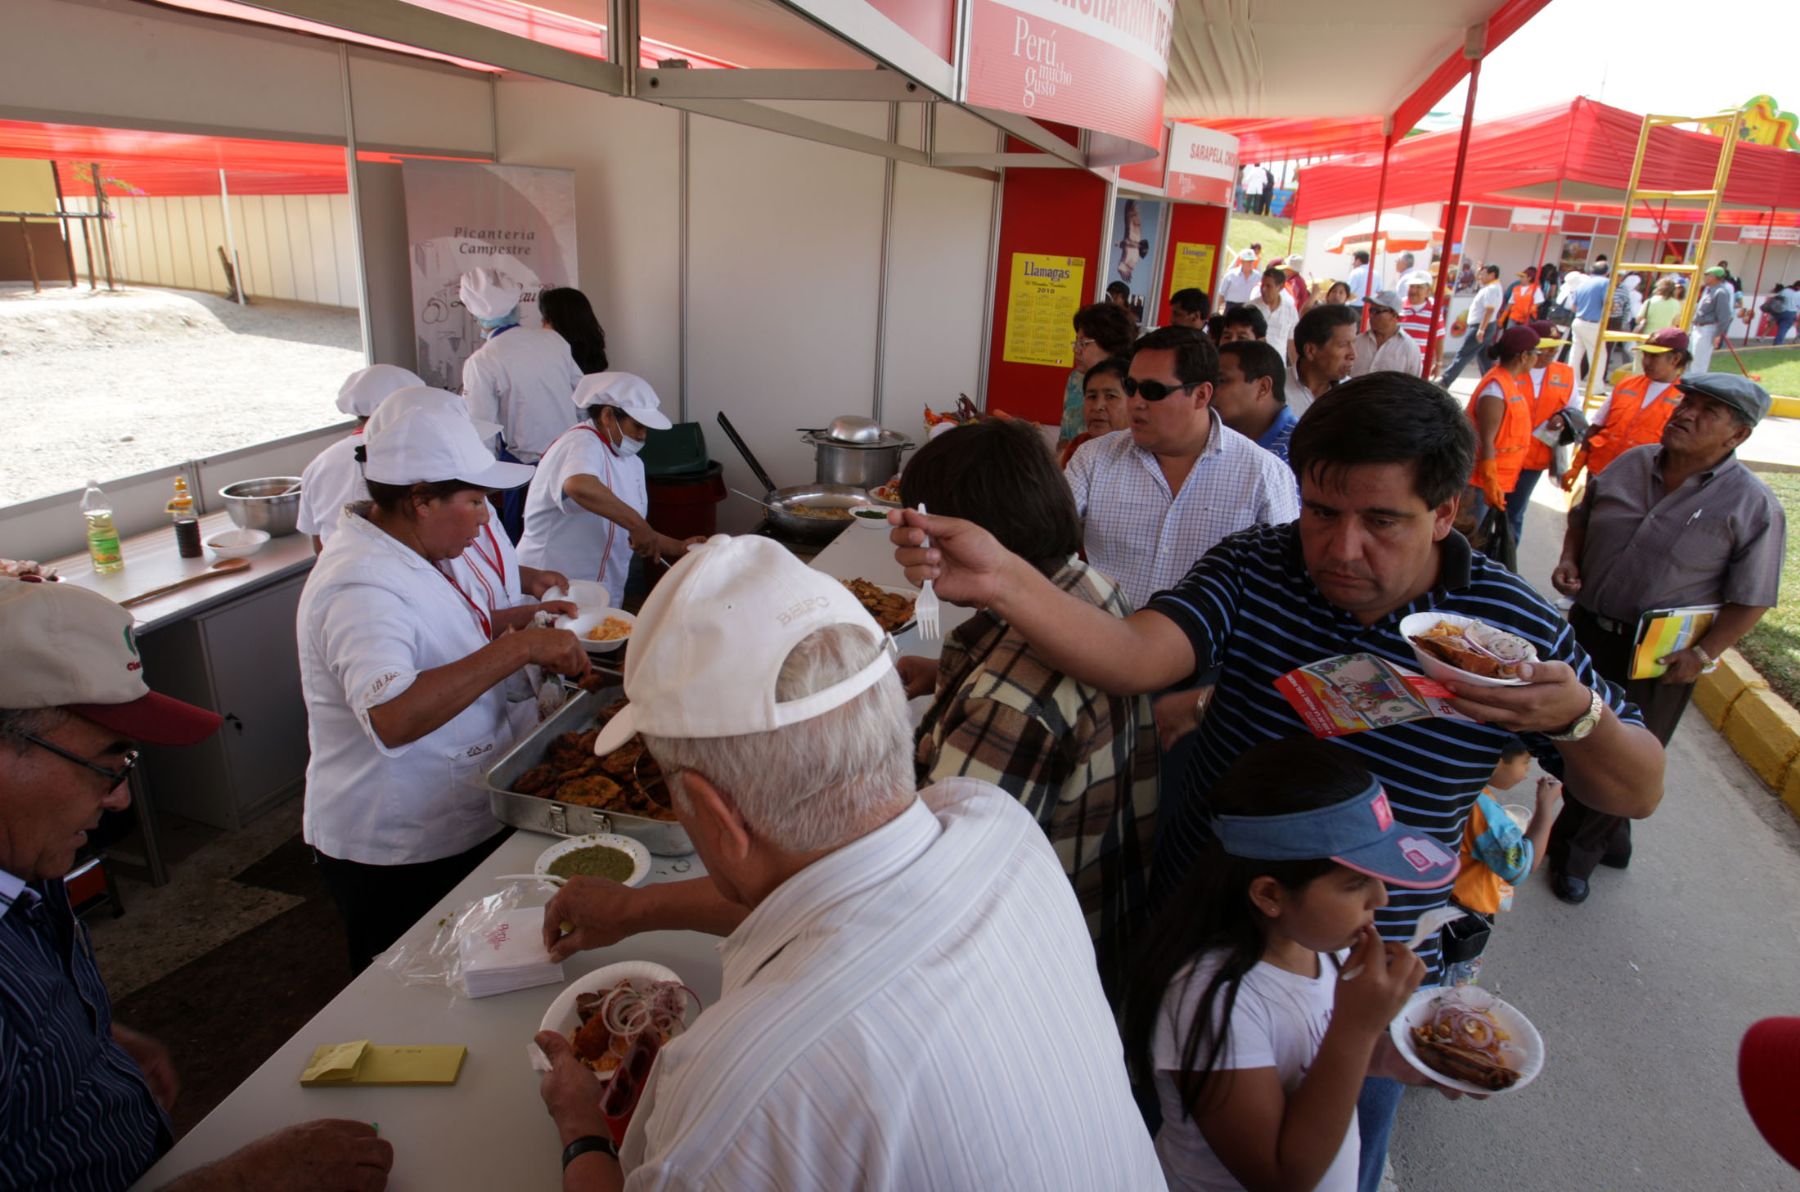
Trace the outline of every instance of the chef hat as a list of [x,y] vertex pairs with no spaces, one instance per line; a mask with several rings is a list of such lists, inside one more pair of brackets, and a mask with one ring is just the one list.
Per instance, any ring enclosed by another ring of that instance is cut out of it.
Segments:
[[464,273],[460,280],[460,295],[462,303],[472,316],[483,321],[501,318],[513,310],[518,304],[523,293],[522,288],[508,281],[503,281],[492,269],[478,268]]
[[425,382],[410,370],[392,364],[376,364],[353,372],[345,381],[338,392],[337,407],[341,412],[363,418],[368,418],[388,395],[401,389],[424,386]]

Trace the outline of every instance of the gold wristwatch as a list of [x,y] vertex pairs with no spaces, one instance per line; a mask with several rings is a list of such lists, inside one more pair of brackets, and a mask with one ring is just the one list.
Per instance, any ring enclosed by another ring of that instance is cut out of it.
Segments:
[[1601,721],[1606,705],[1598,690],[1590,689],[1590,701],[1588,710],[1567,728],[1561,732],[1547,734],[1550,741],[1557,742],[1570,742],[1583,740],[1594,731]]

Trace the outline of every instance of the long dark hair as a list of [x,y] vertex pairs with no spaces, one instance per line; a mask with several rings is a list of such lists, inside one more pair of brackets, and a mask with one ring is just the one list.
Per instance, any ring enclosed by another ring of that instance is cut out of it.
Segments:
[[[1129,1064],[1138,1080],[1148,1087],[1156,1071],[1150,1050],[1165,999],[1180,1006],[1196,976],[1191,970],[1178,984],[1177,975],[1208,953],[1222,953],[1222,961],[1208,979],[1181,1045],[1180,1065],[1174,1081],[1184,1107],[1192,1117],[1221,1058],[1242,980],[1263,957],[1266,945],[1264,924],[1247,893],[1253,880],[1264,875],[1295,891],[1337,868],[1331,859],[1271,861],[1232,857],[1213,839],[1199,853],[1179,888],[1150,927],[1130,977],[1124,1001],[1123,1034]],[[1349,751],[1306,736],[1256,744],[1240,756],[1211,789],[1207,804],[1214,814],[1274,816],[1331,806],[1364,793],[1371,779]],[[1212,1030],[1215,1006],[1219,1007],[1219,1030]]]
[[539,310],[544,321],[567,341],[576,364],[583,375],[608,371],[605,334],[587,297],[580,290],[569,287],[543,289],[539,296]]

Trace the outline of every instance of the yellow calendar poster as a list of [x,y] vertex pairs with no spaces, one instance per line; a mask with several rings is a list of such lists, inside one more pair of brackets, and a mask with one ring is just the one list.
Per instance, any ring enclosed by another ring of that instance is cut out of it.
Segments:
[[1211,244],[1177,242],[1174,246],[1173,266],[1170,291],[1171,295],[1184,289],[1197,288],[1211,295],[1213,289],[1216,247]]
[[1004,362],[1070,367],[1074,366],[1072,318],[1083,302],[1084,258],[1025,253],[1013,253],[1003,348]]

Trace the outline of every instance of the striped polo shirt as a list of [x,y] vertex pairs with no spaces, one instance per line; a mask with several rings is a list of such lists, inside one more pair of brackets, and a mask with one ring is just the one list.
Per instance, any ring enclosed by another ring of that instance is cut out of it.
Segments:
[[0,1189],[117,1190],[130,1186],[172,1142],[168,1120],[154,1100],[137,1064],[112,1038],[111,1008],[84,925],[75,917],[62,881],[27,884],[0,870]]
[[[1521,578],[1476,552],[1454,531],[1441,543],[1438,585],[1369,627],[1327,601],[1306,572],[1296,523],[1276,527],[1257,527],[1229,536],[1199,561],[1179,585],[1152,598],[1149,608],[1170,618],[1188,634],[1199,671],[1221,667],[1215,695],[1200,726],[1188,771],[1173,806],[1161,807],[1154,886],[1166,898],[1210,834],[1204,794],[1237,757],[1254,743],[1307,733],[1304,723],[1273,685],[1278,677],[1297,667],[1338,655],[1368,652],[1416,671],[1417,662],[1398,625],[1408,613],[1438,609],[1481,619],[1530,640],[1541,659],[1566,662],[1625,720],[1642,723],[1637,709],[1626,702],[1621,688],[1601,678],[1559,614]],[[1473,721],[1429,718],[1334,738],[1384,785],[1397,818],[1434,836],[1451,855],[1459,854],[1465,819],[1513,733]],[[1383,938],[1406,941],[1421,914],[1448,901],[1452,884],[1432,891],[1390,889],[1390,903],[1375,915]],[[1522,735],[1545,768],[1560,775],[1561,761],[1553,742],[1541,734]],[[1435,940],[1419,952],[1434,971],[1438,960]]]

